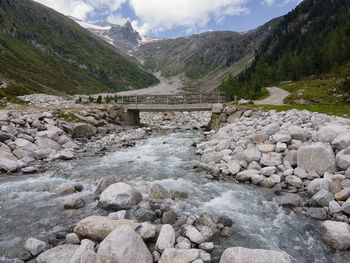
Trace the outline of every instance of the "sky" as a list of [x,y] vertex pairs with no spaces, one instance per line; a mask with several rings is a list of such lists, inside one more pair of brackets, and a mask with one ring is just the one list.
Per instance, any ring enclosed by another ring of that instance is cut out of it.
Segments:
[[297,6],[303,0],[34,0],[66,15],[72,16],[86,22],[91,22],[103,20],[116,24],[123,24],[127,21],[131,22],[134,28],[142,34],[160,38],[172,38],[210,31],[227,30],[243,32],[253,29],[263,24],[276,17],[286,14]]

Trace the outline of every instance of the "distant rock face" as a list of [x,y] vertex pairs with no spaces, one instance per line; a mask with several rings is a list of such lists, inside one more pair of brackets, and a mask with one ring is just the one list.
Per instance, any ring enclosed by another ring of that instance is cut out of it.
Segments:
[[126,225],[124,225],[117,228],[104,239],[100,244],[97,254],[97,263],[115,262],[122,263],[128,263],[132,262],[143,263],[153,263],[153,259],[151,254],[147,247],[140,236],[130,227]]
[[288,254],[281,252],[269,250],[255,249],[251,249],[240,247],[232,247],[234,248],[229,248],[225,250],[221,258],[220,263],[292,263],[291,259]]

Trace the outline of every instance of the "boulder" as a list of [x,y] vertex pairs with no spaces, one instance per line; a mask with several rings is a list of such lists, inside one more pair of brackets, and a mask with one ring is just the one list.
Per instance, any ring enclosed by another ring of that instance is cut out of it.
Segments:
[[115,262],[122,263],[129,263],[133,262],[142,263],[153,263],[152,255],[145,244],[141,237],[134,231],[134,229],[127,225],[121,225],[108,235],[100,244],[97,253],[97,263]]
[[314,145],[301,147],[298,151],[297,159],[297,163],[298,167],[303,168],[307,172],[316,172],[320,175],[322,175],[326,172],[331,172],[331,173],[336,171],[336,163],[335,159],[333,155],[326,146],[316,144]]
[[250,180],[252,176],[260,174],[258,173],[260,172],[254,169],[249,169],[251,170],[245,170],[237,174],[236,179],[241,182],[249,181]]
[[46,247],[46,243],[40,240],[38,240],[34,238],[30,238],[26,240],[24,247],[25,250],[31,253],[32,256],[36,256],[43,252]]
[[252,249],[240,247],[232,247],[234,248],[229,248],[225,250],[220,260],[220,263],[293,263],[289,255],[283,252],[268,250],[256,249]]
[[159,263],[191,263],[200,258],[200,250],[196,249],[185,249],[167,248],[163,253],[159,261]]
[[272,136],[272,137],[275,143],[281,142],[282,143],[287,143],[291,140],[291,136],[289,134],[283,133],[277,133]]
[[44,252],[37,257],[37,263],[56,263],[69,262],[69,261],[79,246],[77,245],[65,244],[67,245],[60,245]]
[[261,153],[254,147],[251,148],[244,151],[243,152],[242,156],[242,160],[244,160],[250,163],[254,161],[260,161],[261,157]]
[[217,222],[218,220],[218,224],[221,224],[226,227],[231,227],[233,223],[233,222],[229,217],[225,215],[221,215],[220,217],[219,215]]
[[327,214],[323,208],[320,208],[312,207],[308,209],[307,214],[310,217],[314,219],[321,220],[326,220],[327,218]]
[[194,243],[199,244],[205,242],[205,238],[204,237],[194,226],[190,225],[184,225],[182,228],[182,230],[184,234],[184,236],[188,238]]
[[342,207],[339,204],[339,203],[333,200],[333,202],[332,200],[329,204],[329,212],[332,214],[334,214],[342,211]]
[[165,249],[169,248],[173,248],[175,243],[175,232],[172,226],[168,224],[166,224],[161,227],[160,233],[156,242],[155,247],[159,252],[163,252]]
[[85,239],[81,241],[81,244],[74,252],[68,263],[80,263],[82,257],[84,253],[88,251],[93,252],[94,252],[94,248],[95,244],[91,240]]
[[171,198],[171,195],[169,191],[165,188],[159,184],[154,184],[151,189],[150,198],[155,199],[164,199]]
[[282,158],[281,154],[273,152],[271,152],[269,153],[263,154],[262,159],[261,157],[260,163],[265,166],[277,166],[282,164]]
[[14,142],[14,143],[16,146],[18,148],[30,151],[34,151],[38,150],[38,147],[34,144],[28,140],[20,138],[17,138]]
[[77,209],[81,208],[85,206],[85,202],[82,198],[74,197],[70,197],[64,201],[64,208],[67,209]]
[[80,236],[86,238],[98,241],[101,241],[105,239],[107,235],[109,235],[113,230],[122,225],[127,225],[133,229],[137,229],[141,224],[135,222],[135,221],[123,219],[119,220],[113,220],[107,217],[94,215],[86,218],[82,220],[78,223],[74,229],[74,232]]
[[96,190],[95,191],[95,199],[99,199],[100,196],[103,191],[107,189],[110,185],[117,183],[117,179],[115,178],[103,178],[99,183]]
[[156,220],[157,218],[157,214],[153,210],[147,209],[140,207],[142,208],[137,209],[133,215],[133,219],[137,220],[139,222],[143,222],[150,221],[152,222]]
[[257,148],[260,152],[264,153],[268,153],[276,151],[275,150],[275,146],[276,148],[275,144],[261,144],[257,146]]
[[85,138],[89,139],[95,135],[97,133],[97,129],[93,126],[89,124],[82,123],[78,123],[80,124],[75,125],[74,130],[74,135],[73,133],[74,138]]
[[334,148],[338,150],[342,150],[347,148],[350,147],[350,133],[345,133],[337,136],[332,142],[333,149]]
[[330,220],[323,222],[320,229],[322,237],[325,243],[329,245],[333,248],[339,250],[345,250],[349,248],[350,246],[350,225],[346,223],[343,222],[329,221]]
[[100,197],[99,202],[102,206],[104,208],[108,210],[117,210],[115,211],[121,210],[128,209],[138,204],[142,199],[142,194],[134,188],[127,184],[123,183],[117,183],[111,185],[105,190],[101,193]]
[[348,188],[345,188],[339,192],[335,194],[335,199],[338,201],[346,201],[350,196],[350,187],[346,187]]
[[83,251],[85,252],[81,255],[80,262],[81,263],[96,263],[97,259],[97,256],[95,252],[88,250],[87,251]]
[[302,181],[299,177],[292,175],[288,175],[290,176],[286,176],[285,181],[286,179],[286,182],[292,186],[298,187],[302,187],[303,185]]
[[60,145],[55,141],[51,139],[47,138],[38,138],[35,142],[35,143],[39,149],[51,149],[56,151],[60,149]]
[[346,169],[350,168],[350,147],[347,148],[339,152],[336,156],[337,163],[340,169],[341,168],[343,170],[348,170]]
[[269,136],[273,135],[279,131],[280,130],[280,126],[276,124],[271,124],[267,125],[265,128],[264,126],[263,133]]
[[142,240],[147,240],[152,239],[156,237],[156,233],[157,229],[156,225],[154,225],[148,222],[143,222],[145,223],[141,223],[141,227],[137,229],[137,233],[144,239]]
[[348,131],[348,128],[344,126],[334,125],[329,125],[327,126],[321,127],[318,131],[316,135],[317,140],[324,143],[329,143],[333,141],[337,136]]
[[230,174],[235,175],[240,172],[241,167],[239,161],[235,160],[232,160],[227,163],[227,167],[230,173]]
[[162,218],[162,224],[175,224],[177,218],[177,214],[171,209],[163,213]]
[[16,157],[10,153],[6,151],[0,150],[0,171],[11,172],[13,172],[17,170],[19,166],[19,165],[18,161]]
[[328,207],[330,202],[334,200],[334,195],[326,190],[321,190],[315,194],[309,201],[309,205],[312,207]]
[[274,199],[275,202],[279,205],[283,207],[291,208],[299,206],[301,202],[301,198],[299,195],[290,193],[286,193],[286,194],[280,196],[276,196]]
[[214,163],[219,163],[225,155],[227,155],[226,151],[229,151],[227,150],[223,150],[225,151],[217,152],[211,152],[203,154],[201,158],[201,161],[205,163],[216,162]]
[[330,181],[326,179],[321,178],[317,178],[313,180],[310,183],[309,182],[308,189],[307,189],[309,197],[311,197],[321,190],[324,190],[329,191],[329,187]]
[[276,173],[277,169],[275,166],[267,166],[269,167],[265,167],[261,169],[261,173],[265,176],[270,176]]
[[69,244],[80,244],[80,240],[77,234],[73,233],[70,233],[66,235],[66,242]]
[[307,139],[311,137],[311,133],[309,129],[305,128],[302,128],[298,126],[289,126],[288,129],[288,133],[292,138],[293,139],[302,141],[306,141]]

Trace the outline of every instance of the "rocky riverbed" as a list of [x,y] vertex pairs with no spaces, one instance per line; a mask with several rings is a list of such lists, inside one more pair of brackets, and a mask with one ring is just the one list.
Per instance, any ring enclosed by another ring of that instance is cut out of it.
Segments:
[[[223,106],[222,113],[213,118],[217,126],[223,126],[217,131],[205,132],[180,129],[155,130],[147,127],[129,130],[114,125],[114,130],[99,129],[90,124],[97,131],[90,139],[75,137],[61,129],[71,142],[77,144],[80,148],[73,149],[74,159],[57,162],[47,158],[51,168],[29,177],[15,173],[17,177],[3,177],[0,185],[1,227],[0,251],[7,257],[18,258],[10,259],[0,258],[0,262],[218,262],[329,262],[346,263],[350,255],[346,250],[349,246],[349,218],[345,208],[348,183],[348,170],[339,166],[339,154],[350,145],[340,149],[334,141],[339,136],[347,136],[349,129],[349,120],[312,113],[295,111],[285,113],[267,112],[256,112]],[[165,123],[171,126],[180,120],[189,127],[201,127],[206,115],[194,113],[140,116],[144,121],[154,125]],[[299,150],[313,148],[322,149],[315,155],[311,152],[298,159]],[[15,157],[10,141],[14,142],[21,137],[16,133],[5,143]],[[54,120],[58,129],[65,123],[60,119],[45,113],[46,118]],[[14,122],[12,113],[8,113],[7,126]],[[82,117],[91,119],[95,114],[77,113]],[[329,135],[329,126],[337,127],[335,134]],[[51,127],[41,118],[47,134]],[[38,135],[34,133],[32,144],[37,145]],[[32,127],[32,123],[25,121],[24,128]],[[337,212],[331,213],[332,204],[338,208]],[[15,124],[16,132],[23,126]],[[326,160],[333,161],[331,166],[326,164]],[[338,253],[330,247],[343,251]],[[322,136],[324,126],[328,128]],[[320,139],[327,137],[328,142]],[[313,172],[310,167],[317,167]],[[314,165],[315,159],[319,165]]]

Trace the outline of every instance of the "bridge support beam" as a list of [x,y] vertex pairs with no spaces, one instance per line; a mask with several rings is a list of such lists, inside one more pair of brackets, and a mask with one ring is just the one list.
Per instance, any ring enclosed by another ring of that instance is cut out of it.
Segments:
[[138,110],[132,110],[124,109],[124,117],[125,125],[128,126],[139,126],[140,124],[140,119],[139,115],[140,111]]

